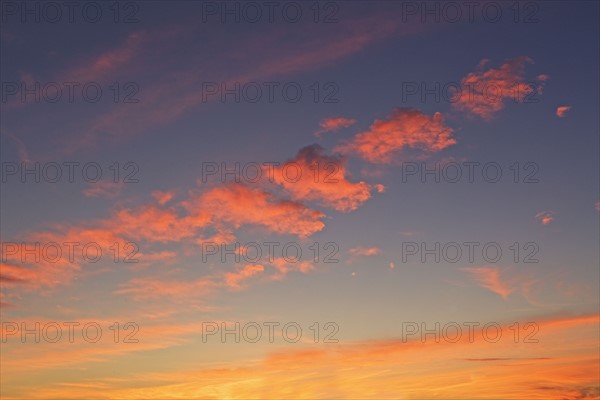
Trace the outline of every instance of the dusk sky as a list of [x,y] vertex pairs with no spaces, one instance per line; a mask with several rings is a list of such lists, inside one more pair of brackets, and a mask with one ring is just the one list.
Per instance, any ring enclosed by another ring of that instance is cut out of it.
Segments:
[[600,3],[593,1],[80,1],[0,1],[1,56],[0,393],[1,399],[384,399],[600,399],[600,78]]

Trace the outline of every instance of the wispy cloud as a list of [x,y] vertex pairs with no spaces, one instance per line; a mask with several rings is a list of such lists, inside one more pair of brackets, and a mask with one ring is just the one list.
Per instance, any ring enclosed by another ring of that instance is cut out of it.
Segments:
[[104,181],[99,181],[97,182],[88,184],[88,187],[81,192],[85,195],[84,196],[93,198],[94,197],[98,197],[112,199],[118,196],[124,188],[124,184],[121,180],[120,182]]
[[352,248],[348,251],[353,255],[364,256],[371,256],[375,255],[380,254],[381,251],[382,250],[376,247],[365,247],[359,246],[357,247]]
[[[53,397],[68,398],[89,397],[98,391],[96,385],[102,385],[104,392],[118,398],[211,397],[254,398],[260,397],[277,398],[288,397],[291,390],[296,397],[309,398],[329,397],[396,398],[399,392],[410,398],[474,398],[493,389],[494,398],[545,398],[592,399],[600,394],[597,378],[599,372],[598,355],[591,349],[597,349],[599,315],[595,314],[577,317],[533,318],[538,329],[527,329],[523,331],[529,340],[536,339],[540,344],[524,342],[522,335],[515,344],[513,322],[497,324],[504,333],[496,342],[490,342],[480,324],[469,334],[464,329],[458,341],[441,340],[435,341],[431,333],[424,342],[418,333],[407,342],[396,338],[297,348],[282,348],[257,359],[247,360],[242,364],[231,362],[213,367],[191,368],[144,374],[130,374],[124,381],[103,379],[92,382],[72,379],[66,382],[72,384],[46,387],[43,391],[30,390],[24,393],[29,398]],[[145,382],[145,385],[131,385],[130,382]]]
[[505,301],[513,291],[501,277],[501,271],[495,268],[482,267],[480,268],[465,268],[462,270],[468,272],[479,285],[501,296]]
[[322,120],[319,124],[321,128],[319,131],[315,132],[316,137],[321,137],[325,133],[331,132],[335,132],[341,129],[350,127],[356,123],[356,119],[341,117],[333,117],[327,118]]
[[554,221],[554,216],[552,212],[548,211],[543,211],[541,212],[540,212],[535,215],[535,219],[543,225],[547,225]]

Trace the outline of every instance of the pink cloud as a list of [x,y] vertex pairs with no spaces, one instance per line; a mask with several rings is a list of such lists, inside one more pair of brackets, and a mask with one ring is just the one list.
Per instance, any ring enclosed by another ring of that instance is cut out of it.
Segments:
[[[204,103],[203,76],[211,76],[212,80],[227,83],[228,87],[263,80],[270,80],[274,77],[304,71],[315,70],[361,51],[369,45],[397,33],[411,34],[424,28],[419,26],[402,26],[392,18],[382,19],[380,15],[361,18],[353,21],[334,34],[318,34],[318,30],[302,30],[297,33],[299,46],[279,45],[276,39],[278,35],[272,32],[250,36],[232,43],[226,42],[221,46],[231,48],[226,57],[216,58],[205,68],[206,59],[201,60],[205,73],[197,75],[197,64],[192,63],[180,70],[161,72],[161,76],[166,77],[167,81],[143,86],[143,100],[128,107],[115,107],[107,113],[73,128],[78,133],[77,140],[72,141],[66,151],[70,152],[97,144],[99,137],[108,135],[113,140],[138,134],[177,118],[186,112]],[[108,66],[121,61],[127,65],[127,72],[145,70],[148,65],[161,65],[156,58],[170,53],[171,49],[189,37],[190,30],[167,27],[157,33],[138,33],[141,37],[136,40],[129,38],[127,42],[91,63],[85,64],[97,66],[102,71],[101,66]],[[229,68],[231,58],[244,61],[239,69]],[[125,62],[127,52],[139,51],[143,57],[133,57],[129,62]],[[172,99],[165,103],[164,98]]]
[[111,199],[116,197],[120,194],[124,187],[124,183],[122,181],[118,182],[108,181],[99,181],[94,183],[89,183],[87,188],[82,191],[83,195],[87,197],[99,197]]
[[456,143],[456,141],[452,136],[453,129],[444,125],[442,113],[436,113],[431,117],[415,109],[409,108],[396,108],[387,120],[376,120],[371,126],[368,131],[357,134],[350,142],[338,146],[335,150],[344,153],[356,153],[369,162],[386,164],[393,162],[393,156],[407,149],[417,150],[424,153],[431,153],[438,152]]
[[138,240],[145,240],[153,242],[166,242],[177,241],[194,236],[197,229],[207,227],[210,221],[210,216],[206,213],[199,214],[193,217],[182,217],[178,214],[178,210],[172,207],[166,209],[151,205],[145,205],[132,209],[128,209],[124,208],[117,211],[112,218],[103,223],[114,232],[122,236]]
[[292,234],[301,237],[305,237],[322,230],[325,226],[321,220],[326,216],[322,213],[309,208],[298,202],[277,199],[272,194],[260,189],[253,189],[240,184],[233,184],[214,188],[203,194],[197,199],[187,203],[187,207],[191,212],[206,210],[211,216],[213,222],[225,222],[236,228],[246,224],[263,226],[272,232],[283,234]]
[[[180,207],[161,208],[154,205],[146,205],[132,209],[122,209],[116,212],[112,219],[104,223],[113,231],[125,237],[154,242],[168,242],[189,239],[208,240],[200,234],[212,228],[218,230],[210,241],[229,242],[235,239],[230,229],[237,229],[244,225],[256,225],[265,227],[269,231],[281,234],[289,234],[306,237],[323,229],[325,225],[321,220],[325,215],[298,202],[278,199],[272,194],[263,190],[249,187],[239,184],[232,184],[212,188],[200,194],[192,194],[190,198],[180,203]],[[163,202],[172,197],[171,193],[154,192],[154,197]]]
[[343,128],[348,128],[356,123],[355,119],[340,117],[333,117],[331,118],[327,118],[322,120],[319,124],[321,128],[319,131],[315,132],[316,137],[320,137],[324,133],[331,132],[335,132]]
[[551,212],[547,211],[543,211],[536,214],[535,217],[541,224],[546,225],[550,224],[554,219],[553,215]]
[[[218,290],[225,289],[237,291],[243,289],[242,283],[265,272],[265,266],[260,264],[249,264],[230,272],[222,272],[190,280],[184,280],[152,276],[141,278],[135,278],[122,285],[115,293],[128,296],[137,301],[154,300],[161,299],[182,300],[194,298],[199,299],[205,299],[212,295]],[[266,277],[272,281],[282,280],[289,273],[295,271],[303,273],[307,273],[314,270],[314,265],[308,261],[289,262],[283,258],[275,258],[266,264],[275,271]]]
[[357,247],[351,248],[349,252],[353,255],[364,256],[371,256],[375,255],[380,254],[381,251],[382,250],[376,247],[365,247],[359,246]]
[[[273,181],[280,185],[291,195],[292,199],[299,201],[306,201],[315,200],[325,206],[333,208],[338,211],[347,212],[355,210],[370,198],[372,190],[383,191],[383,185],[372,186],[362,181],[358,182],[352,182],[347,179],[347,172],[344,159],[334,156],[327,155],[322,147],[318,145],[306,146],[299,151],[296,157],[280,166],[273,167]],[[266,167],[265,176],[269,173],[270,167]]]
[[470,73],[461,80],[461,94],[453,104],[456,109],[478,116],[486,120],[491,119],[495,113],[503,109],[507,99],[512,99],[517,102],[522,102],[534,92],[541,93],[544,82],[548,80],[548,75],[539,75],[536,80],[540,83],[536,86],[524,80],[525,65],[534,62],[530,58],[524,56],[509,60],[496,69],[492,68],[485,70],[490,61],[485,59],[480,62],[476,72]]
[[65,73],[63,81],[85,82],[102,80],[108,76],[112,76],[117,70],[129,67],[139,54],[145,49],[143,47],[153,42],[147,33],[139,30],[128,35],[125,41],[121,43],[116,47],[98,55],[82,61],[80,65]]
[[479,285],[501,296],[505,301],[512,291],[501,278],[499,269],[483,267],[481,268],[465,268],[461,270],[468,272]]
[[152,192],[152,197],[161,205],[163,205],[170,201],[174,196],[174,194],[170,192],[164,191],[158,191],[158,190]]
[[571,106],[558,106],[556,110],[556,116],[560,118],[562,118],[566,117],[568,112],[571,108]]

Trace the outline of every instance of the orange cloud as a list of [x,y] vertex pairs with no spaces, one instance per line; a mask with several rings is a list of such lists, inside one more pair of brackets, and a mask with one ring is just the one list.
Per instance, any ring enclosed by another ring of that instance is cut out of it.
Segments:
[[12,287],[23,286],[33,289],[37,289],[41,287],[53,287],[72,279],[73,275],[80,269],[80,265],[74,264],[63,266],[57,265],[52,263],[44,262],[43,265],[37,265],[33,267],[22,266],[6,263],[0,263],[0,287],[4,289]]
[[[111,217],[74,226],[56,225],[51,230],[29,233],[27,239],[13,242],[3,242],[1,285],[3,289],[24,289],[28,290],[46,287],[52,288],[60,284],[68,284],[82,270],[80,266],[101,260],[121,262],[136,262],[131,267],[142,268],[157,262],[174,262],[176,257],[172,251],[144,252],[140,245],[149,246],[156,243],[180,242],[186,240],[191,243],[209,240],[223,243],[232,242],[235,238],[231,230],[239,228],[243,225],[259,225],[274,233],[295,235],[303,238],[322,230],[325,226],[322,220],[325,215],[298,202],[277,199],[269,192],[240,185],[226,185],[213,188],[199,195],[192,194],[189,200],[167,208],[160,207],[153,204],[130,208],[122,208],[114,212]],[[124,289],[123,293],[129,293],[138,298],[145,298],[147,291],[134,288],[143,285],[151,290],[160,285],[160,281],[133,281],[133,287]],[[172,292],[167,287],[157,293],[172,294],[180,289],[184,293],[194,291],[200,286],[212,287],[209,281],[194,282],[183,282]],[[154,197],[163,202],[171,197],[170,193],[155,192]],[[82,251],[82,247],[92,245],[91,254]],[[208,238],[202,236],[212,229],[212,236]]]
[[452,136],[453,129],[444,125],[442,113],[436,113],[430,117],[415,109],[409,108],[396,108],[387,120],[376,120],[371,126],[368,131],[357,134],[353,140],[337,147],[336,151],[344,153],[356,153],[366,160],[373,163],[391,163],[395,154],[407,149],[417,150],[426,153],[438,152],[457,142]]
[[3,289],[8,288],[23,288],[29,290],[45,287],[51,288],[71,282],[83,265],[97,262],[103,259],[107,261],[114,261],[115,254],[111,248],[117,244],[121,250],[125,247],[125,243],[112,232],[100,229],[70,228],[62,232],[37,232],[29,234],[27,240],[7,241],[2,243],[1,285]]
[[507,99],[512,99],[517,102],[522,102],[534,92],[541,93],[543,83],[548,79],[548,75],[539,75],[537,79],[540,83],[536,87],[524,80],[524,73],[526,64],[534,62],[529,58],[524,56],[509,60],[496,69],[491,68],[486,70],[483,69],[489,62],[486,58],[480,62],[476,72],[470,73],[461,80],[461,94],[453,104],[456,109],[475,115],[487,120],[491,119],[493,115],[504,108],[504,104]]
[[566,117],[567,113],[571,108],[571,106],[558,106],[556,110],[556,116],[560,118],[562,118]]
[[550,224],[553,220],[554,218],[552,213],[548,211],[543,211],[536,214],[535,217],[541,224],[546,225]]
[[[348,180],[345,162],[342,158],[326,155],[324,149],[320,146],[315,144],[304,148],[299,151],[296,157],[280,166],[272,167],[272,177],[274,182],[282,186],[291,196],[294,200],[303,201],[317,200],[322,205],[333,208],[338,211],[347,212],[355,210],[370,198],[372,188],[381,191],[382,185],[371,186],[362,181],[354,183]],[[265,176],[270,172],[267,166]]]
[[417,334],[408,341],[394,339],[305,346],[298,348],[286,347],[257,359],[230,362],[217,365],[132,375],[121,381],[102,379],[91,381],[70,379],[67,385],[46,385],[43,391],[29,390],[21,394],[28,398],[87,398],[97,394],[98,386],[112,398],[230,398],[237,399],[260,398],[289,398],[291,393],[297,398],[398,398],[398,394],[410,399],[506,398],[515,399],[597,399],[600,392],[598,385],[599,359],[597,350],[599,315],[547,319],[529,318],[536,324],[525,329],[526,321],[519,324],[520,336],[515,341],[513,321],[496,325],[503,331],[496,342],[484,339],[495,335],[494,327],[484,334],[483,322],[469,334],[465,326],[457,342],[441,339],[437,343],[431,335],[423,342]]
[[[128,238],[153,242],[169,242],[187,239],[208,240],[200,236],[203,231],[213,228],[218,231],[212,239],[221,242],[229,242],[235,238],[227,226],[237,229],[244,225],[257,225],[262,226],[275,233],[296,235],[300,237],[305,237],[324,229],[324,224],[321,220],[325,215],[309,208],[298,202],[280,200],[268,192],[258,189],[253,189],[240,184],[231,184],[212,188],[201,194],[192,194],[190,198],[180,204],[183,210],[178,207],[161,208],[154,205],[145,205],[132,209],[124,208],[116,211],[112,219],[99,223],[119,235]],[[172,199],[172,193],[154,192],[153,195],[160,204]]]
[[[161,227],[163,216],[151,212],[139,213],[144,219],[138,220],[129,215],[120,219],[111,219],[96,221],[96,228],[91,228],[89,223],[81,226],[72,226],[56,225],[51,230],[28,233],[26,240],[7,241],[2,244],[1,286],[3,290],[53,288],[71,283],[75,277],[86,272],[82,267],[88,265],[123,263],[132,266],[140,267],[156,261],[165,262],[174,260],[174,252],[165,251],[144,253],[136,242],[131,242],[131,239],[146,239],[155,241],[168,240]],[[127,211],[120,211],[117,216],[126,215]],[[176,229],[171,235],[177,234]]]
[[506,283],[502,281],[500,275],[501,275],[499,270],[495,268],[490,268],[484,267],[482,268],[464,268],[461,270],[468,272],[477,283],[482,287],[486,288],[499,295],[505,300],[506,300],[513,290],[508,287]]
[[241,269],[235,272],[230,272],[225,274],[224,279],[225,283],[229,288],[236,289],[240,289],[240,283],[264,271],[264,266],[260,265],[246,265]]
[[123,285],[121,289],[117,290],[115,294],[122,294],[131,296],[135,301],[141,301],[161,299],[182,299],[202,297],[206,297],[214,292],[214,290],[220,285],[213,277],[204,277],[194,280],[168,280],[155,277],[146,277],[142,278],[135,278]]
[[334,132],[344,128],[350,127],[356,123],[355,119],[340,117],[333,117],[327,118],[322,120],[319,124],[321,129],[314,134],[319,137],[324,133],[330,132]]
[[[20,333],[9,332],[3,323],[0,332],[6,342],[2,344],[3,356],[2,363],[3,389],[5,384],[13,378],[19,379],[29,373],[39,374],[44,370],[54,370],[65,368],[81,367],[87,369],[96,362],[114,362],[130,353],[145,352],[179,346],[188,341],[188,337],[199,334],[204,330],[201,322],[187,323],[164,323],[159,325],[155,322],[139,320],[139,316],[113,315],[111,319],[105,318],[98,319],[78,318],[75,322],[79,323],[75,330],[80,330],[85,324],[92,323],[98,324],[105,331],[117,321],[135,321],[140,330],[133,332],[133,326],[127,330],[123,330],[118,343],[114,341],[114,336],[105,332],[96,343],[89,343],[83,340],[81,336],[76,335],[72,343],[65,337],[55,343],[50,343],[42,341],[31,346],[32,337],[28,338],[29,344],[21,343],[21,337]],[[28,318],[18,320],[17,325],[23,324],[30,329],[38,323],[42,326],[48,323],[57,323],[60,327],[63,323],[45,318]],[[139,340],[135,343],[128,343],[123,341],[126,334],[132,334],[129,340]],[[67,329],[62,325],[63,333]],[[119,328],[123,329],[124,322]],[[119,377],[114,379],[119,382]]]

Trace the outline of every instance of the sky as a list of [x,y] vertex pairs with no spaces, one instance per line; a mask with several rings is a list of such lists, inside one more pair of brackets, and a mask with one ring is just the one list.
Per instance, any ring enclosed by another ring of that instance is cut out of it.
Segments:
[[373,398],[408,399],[600,399],[600,324],[599,3],[592,1],[257,1],[120,1],[52,2],[3,0],[0,4],[1,55],[0,396],[7,399]]

